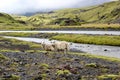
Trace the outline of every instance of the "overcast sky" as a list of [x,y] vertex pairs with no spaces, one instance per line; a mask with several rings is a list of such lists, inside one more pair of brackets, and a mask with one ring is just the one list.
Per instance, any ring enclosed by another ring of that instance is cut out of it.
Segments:
[[0,12],[10,13],[19,14],[29,12],[43,11],[56,9],[71,8],[78,7],[82,7],[94,5],[99,4],[110,1],[114,1],[112,0],[0,0]]

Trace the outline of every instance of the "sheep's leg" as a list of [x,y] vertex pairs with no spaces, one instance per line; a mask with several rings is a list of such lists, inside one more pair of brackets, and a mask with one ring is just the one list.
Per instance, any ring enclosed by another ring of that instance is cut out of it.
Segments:
[[65,48],[64,52],[64,56],[67,57],[67,50]]

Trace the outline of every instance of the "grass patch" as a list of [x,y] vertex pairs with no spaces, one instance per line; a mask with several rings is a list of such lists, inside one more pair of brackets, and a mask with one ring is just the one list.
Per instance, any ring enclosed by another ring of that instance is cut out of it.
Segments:
[[9,59],[7,57],[0,53],[0,60]]
[[5,33],[0,33],[0,35],[4,36],[8,36],[21,37],[28,37],[32,35],[39,34],[37,33],[21,33],[23,32],[17,33],[14,32],[10,33],[12,32],[9,32]]
[[99,35],[86,35],[72,34],[59,34],[61,35],[53,36],[52,39],[61,40],[63,40],[71,42],[79,43],[88,44],[104,45],[118,46],[120,46],[120,36],[113,36],[103,35],[105,36]]
[[8,36],[21,37],[29,37],[42,38],[51,38],[53,36],[57,35],[59,33],[42,33],[34,32],[30,33],[16,32],[6,32],[4,33],[0,33],[1,36]]
[[77,30],[80,29],[78,30],[85,29],[91,29],[95,30],[93,29],[107,30],[111,29],[112,31],[112,29],[115,30],[119,30],[120,28],[120,24],[115,23],[117,24],[111,24],[101,23],[95,24],[97,23],[92,23],[90,24],[83,24],[79,25],[67,26],[53,25],[45,25],[40,27],[35,28],[37,29],[38,28],[38,30],[43,29],[47,29],[60,30],[64,29],[63,30],[65,29],[66,31],[66,29],[71,30]]
[[96,68],[97,67],[96,63],[91,63],[84,65],[87,67],[91,67]]
[[58,70],[56,73],[57,76],[63,75],[67,75],[72,73],[68,70]]
[[1,49],[0,52],[21,52],[18,50],[14,50],[8,49],[4,48],[6,49]]
[[0,79],[1,80],[20,80],[20,76],[16,75],[13,75],[13,74],[8,78],[4,78]]
[[[4,36],[8,36],[23,37],[32,37],[43,38],[47,38],[59,40],[65,40],[65,41],[78,43],[89,44],[104,45],[116,46],[120,46],[120,36],[116,36],[106,35],[87,35],[73,34],[64,34],[50,33],[0,33],[0,35]],[[37,47],[37,45],[32,45],[35,47]]]
[[84,24],[80,27],[86,28],[90,29],[88,28],[99,29],[105,29],[103,30],[112,29],[116,29],[114,30],[120,29],[120,24],[107,24],[100,23],[96,24]]
[[98,80],[119,80],[120,79],[120,75],[108,74],[110,75],[104,75],[98,76]]
[[[73,52],[69,53],[69,54],[81,56],[85,56],[90,58],[94,58],[103,59],[109,61],[116,62],[120,62],[120,59],[118,58],[110,57],[102,56],[98,55],[100,56],[96,55],[94,55],[86,53],[71,53]],[[93,62],[92,65],[94,65]]]
[[34,50],[41,50],[42,48],[43,47],[39,44],[31,42],[24,41],[13,39],[11,39],[0,37],[0,52],[17,52],[21,51]]

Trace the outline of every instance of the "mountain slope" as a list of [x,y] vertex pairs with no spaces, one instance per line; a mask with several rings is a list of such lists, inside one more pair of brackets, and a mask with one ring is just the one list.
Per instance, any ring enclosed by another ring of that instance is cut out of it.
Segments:
[[89,7],[80,9],[79,8],[69,9],[60,10],[52,11],[47,13],[34,15],[34,16],[29,17],[28,21],[34,24],[36,23],[38,25],[42,23],[46,24],[50,24],[51,22],[55,22],[53,21],[63,18],[61,19],[66,18],[64,19],[69,18],[70,20],[72,19],[76,19],[76,18],[78,19],[79,17],[80,23],[108,23],[112,22],[119,23],[120,21],[120,1],[114,1],[112,2],[107,3],[101,4],[103,5]]
[[4,13],[0,13],[0,23],[13,23],[17,21],[15,20],[14,19],[14,18],[9,15]]
[[4,13],[0,13],[0,24],[17,24],[15,23],[22,24],[27,24],[22,20],[17,20],[12,16],[8,14]]
[[120,18],[120,1],[115,1],[117,2],[113,2],[107,3],[103,5],[98,6],[94,8],[88,9],[84,12],[80,13],[80,16],[79,17],[84,20],[88,22],[104,22],[102,23],[107,22],[113,22],[117,19]]
[[4,13],[0,13],[0,30],[16,30],[25,29],[23,28],[27,27],[27,23],[25,21],[21,20],[16,20],[15,18],[8,14]]

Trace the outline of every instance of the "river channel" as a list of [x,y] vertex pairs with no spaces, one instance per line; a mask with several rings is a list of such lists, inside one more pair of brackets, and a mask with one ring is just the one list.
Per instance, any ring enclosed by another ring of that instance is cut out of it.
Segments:
[[[70,46],[70,50],[76,52],[82,52],[91,54],[104,56],[111,57],[120,58],[120,47],[114,46],[99,45],[84,44],[72,43]],[[44,43],[42,42],[48,43],[52,42],[48,39],[38,38],[33,38],[21,37],[17,37],[3,36],[6,38],[12,38],[20,40],[33,42],[40,43]],[[55,39],[54,41],[56,41]]]
[[51,30],[47,31],[0,31],[0,33],[6,32],[4,33],[9,32],[20,32],[24,33],[22,32],[27,33],[31,33],[35,32],[40,33],[60,33],[73,34],[86,34],[99,35],[120,35],[120,31],[56,31],[58,30],[54,31],[49,31]]

